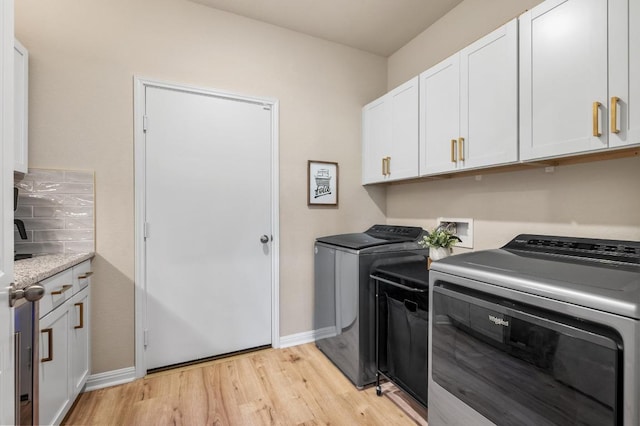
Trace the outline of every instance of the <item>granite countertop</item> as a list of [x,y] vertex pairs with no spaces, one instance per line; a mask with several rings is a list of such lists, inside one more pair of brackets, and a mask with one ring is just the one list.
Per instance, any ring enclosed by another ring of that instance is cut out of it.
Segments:
[[14,262],[14,280],[17,290],[39,282],[86,260],[94,257],[94,252],[88,253],[60,254],[41,255],[26,259],[20,260]]

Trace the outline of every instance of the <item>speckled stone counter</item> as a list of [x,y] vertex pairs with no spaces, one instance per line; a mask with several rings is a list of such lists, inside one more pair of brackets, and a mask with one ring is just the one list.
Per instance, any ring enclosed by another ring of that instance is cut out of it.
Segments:
[[14,262],[14,279],[16,288],[20,289],[39,282],[56,274],[57,273],[72,267],[86,260],[94,257],[94,253],[78,253],[74,254],[60,254],[42,255],[27,259],[19,260]]

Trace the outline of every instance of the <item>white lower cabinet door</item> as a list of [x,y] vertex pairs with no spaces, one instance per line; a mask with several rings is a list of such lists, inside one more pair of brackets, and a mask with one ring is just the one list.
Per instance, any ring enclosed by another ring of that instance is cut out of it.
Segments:
[[70,401],[69,362],[68,346],[69,310],[63,305],[40,319],[39,347],[39,423],[44,425],[57,424],[62,420]]
[[86,382],[89,374],[90,365],[89,342],[89,299],[90,291],[89,287],[85,287],[82,291],[73,296],[69,305],[70,317],[69,331],[70,335],[70,352],[71,388],[72,400],[79,394]]

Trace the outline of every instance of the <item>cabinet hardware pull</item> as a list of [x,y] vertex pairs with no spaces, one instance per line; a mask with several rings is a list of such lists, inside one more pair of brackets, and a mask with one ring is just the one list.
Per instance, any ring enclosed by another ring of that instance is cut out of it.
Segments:
[[463,161],[465,160],[464,155],[464,138],[460,137],[458,140],[459,144],[459,161]]
[[85,274],[81,275],[78,276],[78,279],[84,279],[89,277],[93,275],[95,273],[91,271],[87,272]]
[[61,289],[54,291],[51,292],[51,295],[59,295],[63,293],[72,288],[72,285],[63,285],[61,288]]
[[48,356],[43,358],[41,358],[41,362],[48,362],[53,360],[53,330],[52,328],[42,329],[41,332],[43,334],[48,334]]
[[615,96],[611,98],[611,123],[610,128],[611,126],[611,132],[616,134],[620,132],[620,129],[617,127],[618,103],[620,100],[620,98]]
[[390,172],[390,165],[391,157],[389,156],[387,157],[386,158],[386,174],[388,175],[392,174]]
[[82,329],[84,326],[84,312],[83,303],[81,302],[77,303],[75,303],[74,306],[79,307],[79,325],[75,326],[74,325],[74,329]]
[[456,145],[457,141],[454,139],[452,139],[451,142],[451,162],[455,163],[457,161],[456,158]]
[[602,136],[599,130],[599,109],[601,105],[601,103],[597,101],[593,103],[593,136],[598,137]]

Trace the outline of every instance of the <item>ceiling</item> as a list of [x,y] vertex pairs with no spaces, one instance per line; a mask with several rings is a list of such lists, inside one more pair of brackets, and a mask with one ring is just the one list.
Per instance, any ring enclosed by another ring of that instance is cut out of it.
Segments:
[[463,0],[190,0],[210,7],[261,21],[387,57],[403,46],[462,1]]

